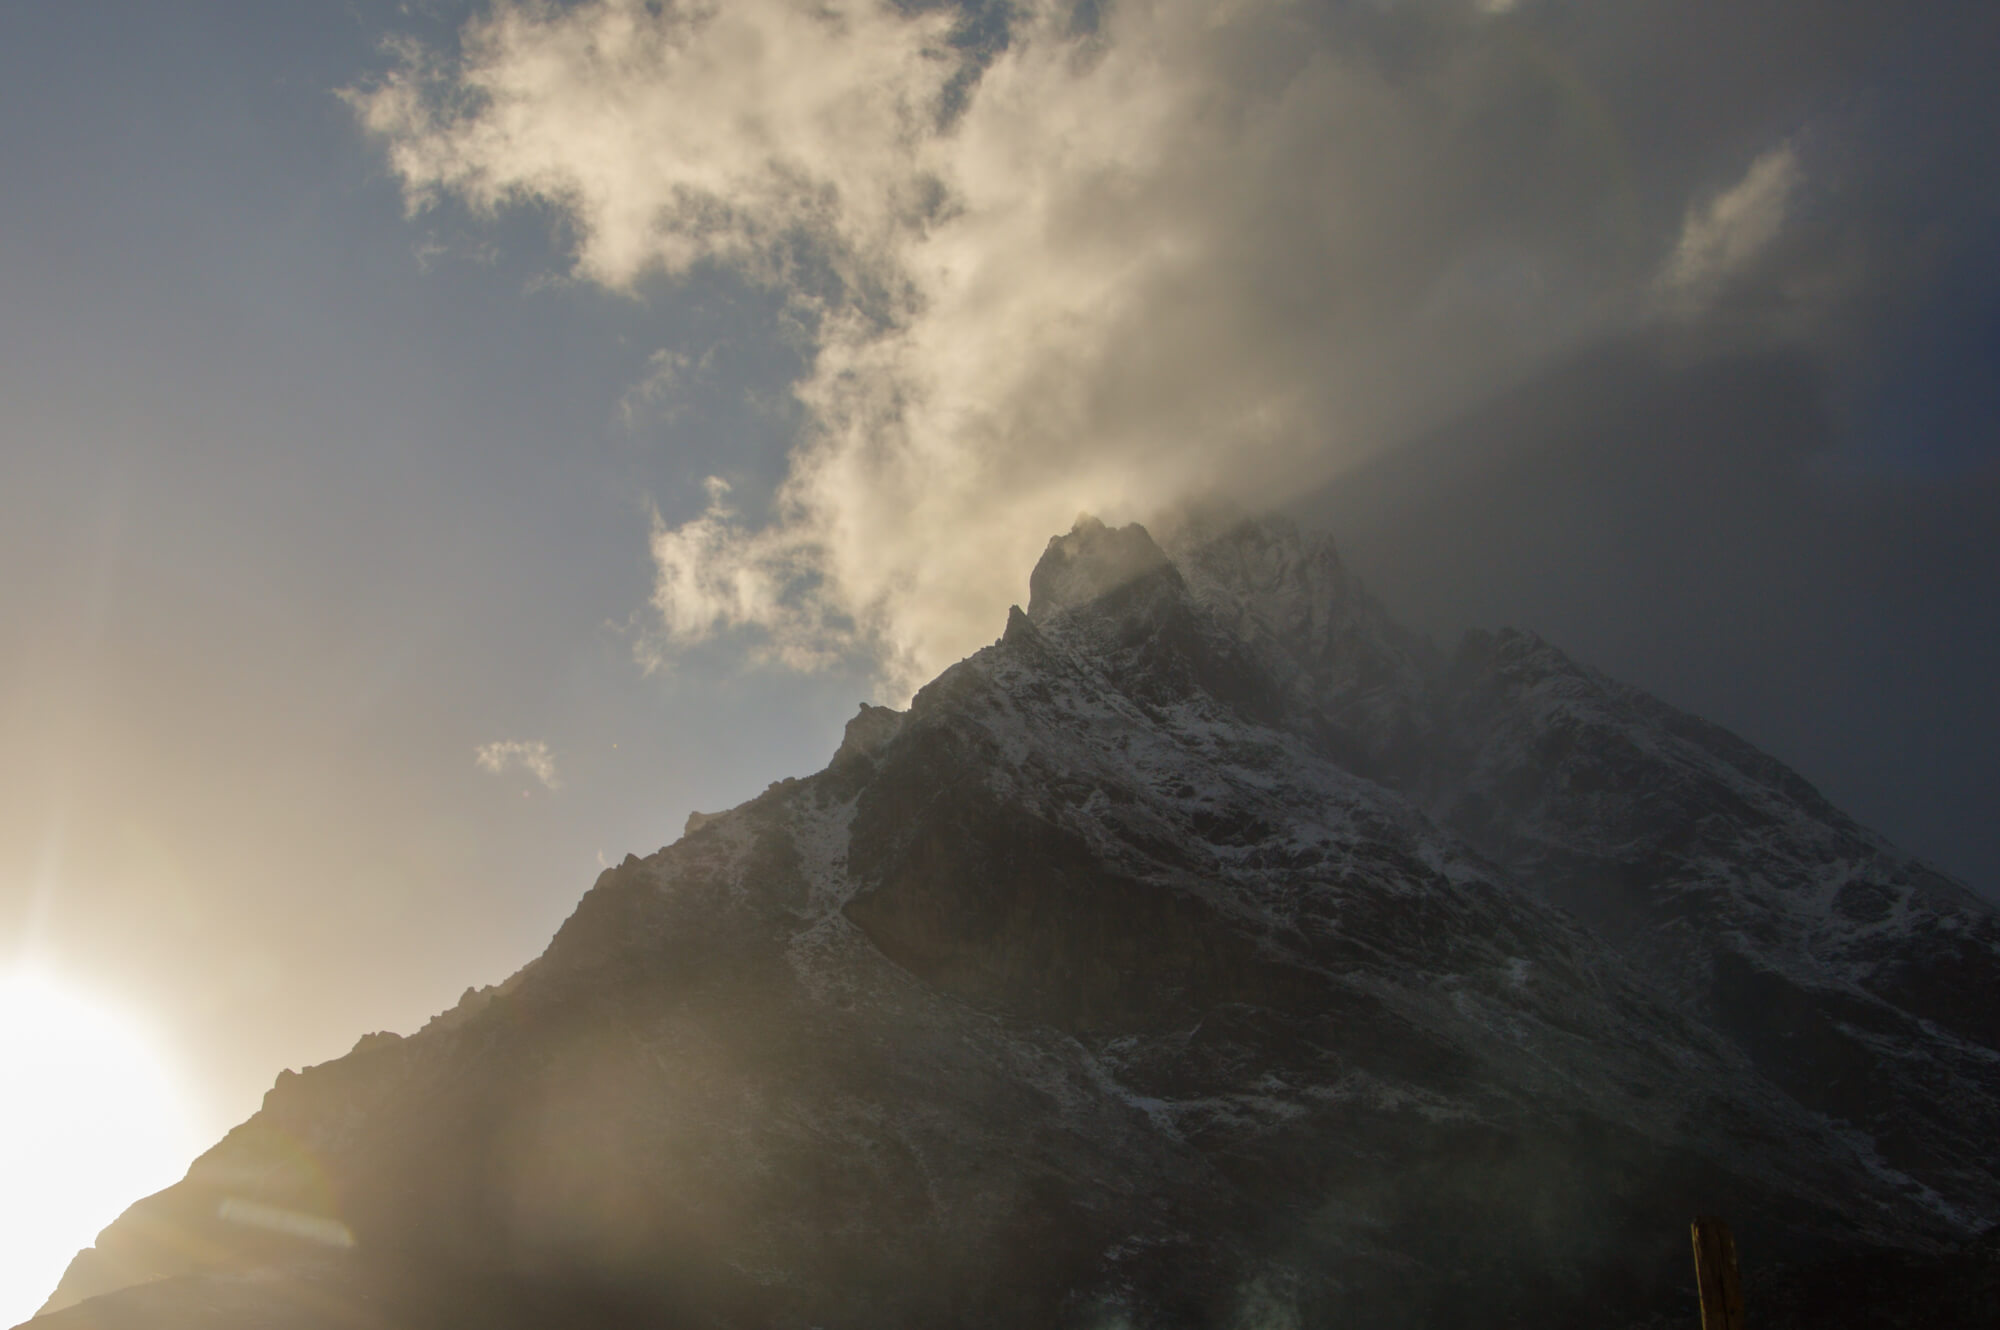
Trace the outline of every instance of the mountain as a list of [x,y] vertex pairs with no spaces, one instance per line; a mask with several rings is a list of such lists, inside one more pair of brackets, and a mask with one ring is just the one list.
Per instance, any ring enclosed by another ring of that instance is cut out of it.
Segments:
[[1001,638],[928,684],[903,712],[863,706],[827,767],[719,815],[695,815],[678,843],[603,873],[539,959],[408,1036],[369,1035],[346,1058],[279,1078],[260,1111],[197,1161],[181,1184],[135,1205],[73,1263],[38,1330],[485,1326],[904,1327],[1689,1325],[1688,1218],[1718,1212],[1735,1225],[1760,1323],[1838,1325],[1914,1288],[1955,1289],[1926,1325],[1974,1324],[2000,1260],[1980,1234],[2000,1218],[2000,921],[1980,898],[1860,829],[1776,760],[1521,633],[1473,634],[1448,657],[1401,629],[1346,575],[1332,546],[1276,522],[1185,519],[1160,536],[1085,520],[1051,543]]

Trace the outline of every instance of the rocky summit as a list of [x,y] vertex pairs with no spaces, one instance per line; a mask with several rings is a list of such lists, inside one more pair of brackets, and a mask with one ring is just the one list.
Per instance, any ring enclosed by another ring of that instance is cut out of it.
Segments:
[[1695,1325],[1688,1220],[1716,1213],[1734,1226],[1755,1323],[1985,1325],[2000,1278],[2000,1160],[2000,919],[1978,896],[1862,829],[1771,756],[1518,632],[1471,635],[1449,655],[1397,627],[1346,575],[1333,547],[1271,519],[1111,529],[1087,518],[1051,544],[999,640],[941,674],[903,712],[864,706],[830,762],[601,875],[539,959],[405,1038],[368,1036],[345,1058],[280,1078],[259,1112],[80,1253],[38,1325],[48,1330],[450,1327],[1433,1327]]

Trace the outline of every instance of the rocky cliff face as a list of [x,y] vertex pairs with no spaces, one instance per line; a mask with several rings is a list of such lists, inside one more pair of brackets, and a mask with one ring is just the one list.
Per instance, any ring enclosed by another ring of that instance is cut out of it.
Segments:
[[691,825],[679,843],[603,874],[539,960],[406,1039],[370,1038],[348,1057],[288,1078],[178,1186],[133,1207],[69,1272],[47,1329],[244,1325],[1147,1326],[1616,1324],[1688,1314],[1684,1221],[1697,1210],[1729,1214],[1756,1273],[1875,1248],[1991,1271],[1951,1249],[2000,1217],[1992,1141],[2000,1121],[2000,934],[1992,909],[1858,828],[1767,755],[1516,634],[1471,637],[1449,660],[1400,630],[1344,576],[1333,550],[1271,522],[1186,526],[1163,541],[1086,521],[1053,543],[1001,639],[926,686],[904,713],[864,707],[826,770]]

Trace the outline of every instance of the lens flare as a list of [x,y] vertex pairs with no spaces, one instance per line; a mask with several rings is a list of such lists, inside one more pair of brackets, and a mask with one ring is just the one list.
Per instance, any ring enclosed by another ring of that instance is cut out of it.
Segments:
[[54,1290],[69,1260],[130,1203],[179,1179],[198,1146],[185,1099],[154,1043],[137,1022],[43,973],[23,970],[0,976],[0,1202],[0,1327],[30,1318]]

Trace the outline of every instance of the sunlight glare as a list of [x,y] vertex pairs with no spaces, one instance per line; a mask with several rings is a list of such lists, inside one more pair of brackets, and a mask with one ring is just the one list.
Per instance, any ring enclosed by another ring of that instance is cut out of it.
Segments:
[[141,1025],[43,974],[20,970],[0,977],[0,1175],[0,1324],[9,1327],[32,1316],[54,1290],[69,1260],[129,1204],[180,1179],[198,1148],[184,1097]]

